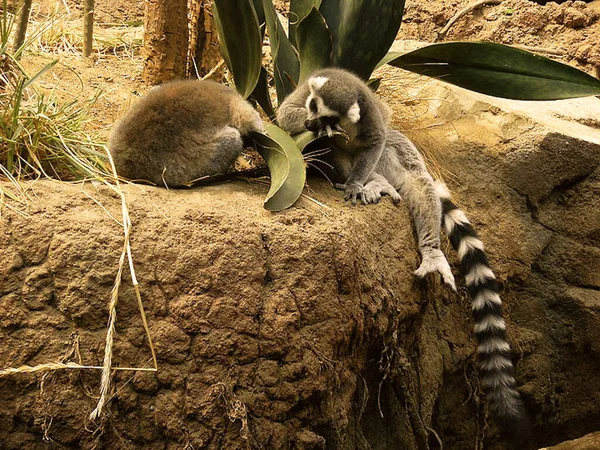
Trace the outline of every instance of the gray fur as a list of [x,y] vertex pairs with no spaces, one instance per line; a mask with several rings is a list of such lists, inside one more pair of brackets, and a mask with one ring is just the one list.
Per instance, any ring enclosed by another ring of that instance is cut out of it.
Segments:
[[[306,101],[314,90],[310,89],[311,78],[324,77],[328,79],[316,93],[322,98],[327,110],[338,112],[340,125],[350,137],[348,144],[342,147],[333,147],[327,161],[335,170],[329,174],[337,182],[336,187],[346,190],[346,199],[354,201],[357,197],[365,204],[378,202],[382,195],[388,195],[397,203],[401,197],[405,199],[410,210],[417,233],[419,249],[422,256],[422,263],[415,273],[418,277],[425,277],[428,273],[439,272],[446,284],[455,290],[455,282],[449,265],[440,248],[441,204],[432,179],[417,148],[401,133],[389,128],[390,112],[389,107],[381,102],[359,78],[341,69],[325,69],[315,73],[283,102],[279,109],[277,118],[281,127],[292,134],[305,131],[308,121],[316,120],[306,108]],[[360,119],[355,125],[345,117],[355,101],[360,107]]]
[[[311,116],[306,107],[306,100],[311,94],[322,99],[327,109],[336,112],[339,124],[349,135],[352,141],[344,150],[352,154],[353,162],[349,175],[339,187],[345,190],[346,197],[353,201],[362,196],[364,186],[375,167],[383,151],[385,144],[386,132],[390,118],[389,108],[378,99],[374,94],[359,78],[344,70],[338,69],[325,69],[316,72],[283,102],[278,111],[278,121],[281,127],[291,133],[297,133],[311,128],[306,123]],[[348,112],[356,102],[360,110],[360,120],[355,124],[347,120]],[[327,78],[328,81],[317,89],[311,89],[311,81],[319,77]]]
[[263,127],[260,117],[250,104],[229,87],[211,81],[185,80],[168,83],[152,89],[129,110],[113,127],[109,140],[109,147],[118,175],[133,180],[145,180],[160,186],[173,187],[182,186],[201,177],[225,172],[243,150],[242,138],[252,131],[262,131]]

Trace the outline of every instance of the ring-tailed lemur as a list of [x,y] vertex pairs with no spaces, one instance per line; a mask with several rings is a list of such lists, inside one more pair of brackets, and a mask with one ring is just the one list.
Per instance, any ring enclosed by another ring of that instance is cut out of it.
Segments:
[[446,283],[454,288],[454,280],[446,259],[440,249],[440,228],[442,223],[452,245],[458,254],[471,298],[482,384],[492,413],[503,430],[522,436],[526,434],[527,420],[521,398],[515,387],[510,347],[506,340],[506,327],[503,317],[498,284],[483,249],[483,245],[465,215],[450,199],[448,191],[443,183],[436,184],[428,172],[422,157],[410,140],[401,133],[389,127],[389,108],[378,99],[359,78],[342,69],[326,69],[317,72],[297,88],[280,106],[277,117],[280,125],[290,133],[297,133],[308,129],[320,134],[331,133],[333,129],[342,130],[348,134],[349,142],[347,146],[332,146],[327,163],[335,169],[328,174],[342,182],[335,186],[346,189],[346,199],[354,200],[358,195],[364,204],[378,202],[382,194],[387,194],[396,202],[400,199],[397,190],[406,201],[413,217],[423,261],[416,273],[419,277],[436,270],[441,273]]
[[420,277],[439,271],[445,283],[455,289],[455,282],[449,265],[440,248],[441,206],[431,178],[419,153],[409,140],[400,133],[388,127],[391,114],[389,107],[379,100],[361,80],[348,72],[340,69],[324,69],[315,74],[288,96],[280,106],[277,115],[279,125],[290,133],[298,133],[307,129],[320,133],[331,132],[333,128],[343,129],[349,138],[347,145],[330,153],[331,163],[336,173],[331,175],[338,180],[337,188],[345,190],[345,198],[355,203],[357,196],[364,203],[374,203],[380,199],[382,193],[390,195],[395,202],[400,201],[400,194],[405,197],[411,212],[417,233],[422,262],[415,274]]
[[201,177],[225,172],[243,151],[243,138],[253,131],[263,131],[263,124],[257,111],[236,92],[227,86],[212,81],[184,80],[169,83],[153,88],[141,99],[134,104],[112,129],[108,144],[118,175],[133,180],[146,180],[160,186],[174,187],[183,186]]

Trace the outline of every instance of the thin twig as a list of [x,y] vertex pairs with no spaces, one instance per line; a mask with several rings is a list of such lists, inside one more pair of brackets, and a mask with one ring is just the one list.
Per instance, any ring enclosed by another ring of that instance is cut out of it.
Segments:
[[224,64],[224,60],[222,58],[217,64],[217,65],[210,70],[203,78],[202,76],[202,80],[205,80],[209,78]]
[[461,10],[453,16],[438,34],[437,39],[436,37],[435,42],[443,40],[451,27],[461,18],[470,12],[482,6],[489,5],[497,5],[501,4],[503,0],[480,0]]

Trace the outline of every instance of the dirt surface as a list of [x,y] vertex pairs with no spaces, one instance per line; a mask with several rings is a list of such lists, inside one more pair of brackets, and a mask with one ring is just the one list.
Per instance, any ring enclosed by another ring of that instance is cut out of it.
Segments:
[[[118,372],[108,420],[103,426],[85,421],[96,401],[98,372],[57,372],[43,377],[26,374],[0,379],[0,441],[5,449],[61,447],[95,448],[289,448],[353,448],[363,431],[353,426],[364,414],[368,440],[385,446],[414,445],[408,412],[404,413],[402,430],[376,437],[379,429],[397,429],[391,415],[382,420],[376,412],[380,378],[365,375],[365,365],[391,372],[392,362],[402,357],[404,343],[394,343],[394,330],[412,326],[417,314],[423,321],[418,339],[430,342],[437,374],[428,383],[441,386],[442,353],[447,361],[465,359],[471,352],[467,326],[454,327],[469,320],[462,305],[456,302],[443,313],[449,320],[445,331],[433,326],[448,293],[432,294],[430,303],[408,282],[418,261],[411,233],[394,232],[411,227],[406,211],[385,203],[374,211],[347,206],[339,196],[318,196],[334,210],[321,208],[306,200],[287,212],[274,215],[261,208],[267,185],[237,183],[184,191],[131,187],[127,193],[135,229],[131,244],[159,361],[158,374]],[[122,229],[107,213],[119,218],[120,201],[106,189],[39,182],[33,186],[33,200],[22,215],[5,211],[0,222],[2,252],[1,273],[0,365],[37,364],[60,359],[95,365],[102,363],[107,307],[122,241]],[[123,287],[119,304],[114,363],[119,366],[149,366],[149,354],[131,286]],[[398,398],[386,385],[380,407],[386,412]],[[414,366],[402,368],[407,384],[417,384]],[[442,336],[448,334],[455,343],[452,356]],[[404,401],[419,403],[408,389]],[[317,191],[329,192],[321,181],[313,186]],[[433,408],[433,398],[427,393],[428,408]]]

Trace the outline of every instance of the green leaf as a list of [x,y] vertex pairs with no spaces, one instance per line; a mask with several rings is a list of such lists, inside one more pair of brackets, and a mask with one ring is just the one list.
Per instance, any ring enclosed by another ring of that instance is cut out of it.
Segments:
[[400,68],[439,79],[474,91],[493,96],[519,100],[552,100],[596,95],[600,95],[600,80],[572,67],[522,50],[499,44],[478,42],[456,42],[428,46],[393,59],[388,63]]
[[313,8],[307,16],[298,24],[296,32],[297,47],[299,55],[300,65],[300,76],[299,81],[301,82],[316,70],[331,66],[332,42],[331,35],[323,17],[317,9]]
[[58,60],[53,60],[55,61],[50,62],[24,83],[23,88],[24,89],[26,88],[33,83],[40,77],[58,63]]
[[279,20],[273,3],[269,0],[263,0],[263,4],[266,20],[274,65],[274,74],[277,96],[280,104],[296,87],[299,79],[299,62],[296,50],[289,41]]
[[393,42],[400,27],[405,0],[373,0],[369,1],[359,0],[322,0],[320,10],[333,36],[333,65],[352,71],[364,80],[368,79],[379,61],[383,58]]
[[404,55],[405,53],[400,52],[390,51],[377,63],[374,70],[376,70],[384,65],[389,63],[390,61],[394,60],[400,56]]
[[256,13],[260,30],[261,30],[261,44],[263,41],[264,35],[266,28],[265,18],[265,14],[262,2],[262,0],[252,0],[252,4]]
[[265,127],[267,134],[257,133],[251,133],[250,138],[254,141],[256,149],[266,161],[271,174],[271,186],[264,203],[265,210],[278,211],[291,207],[301,195],[306,178],[306,167],[301,153],[293,139],[282,129],[272,124],[267,124]]
[[235,84],[239,93],[246,98],[252,93],[258,81],[260,75],[262,56],[262,37],[256,12],[251,0],[213,0],[213,12],[220,42],[221,53],[227,65],[233,74]]
[[317,9],[321,6],[321,0],[290,0],[289,25],[289,41],[296,47],[296,30],[299,23],[309,14],[313,7]]
[[366,84],[373,92],[376,92],[381,84],[382,78],[371,78],[373,79],[369,79]]
[[261,66],[261,71],[259,79],[253,92],[250,97],[255,100],[261,107],[267,116],[272,120],[275,118],[275,112],[271,100],[268,87],[268,81],[267,72],[265,68]]

